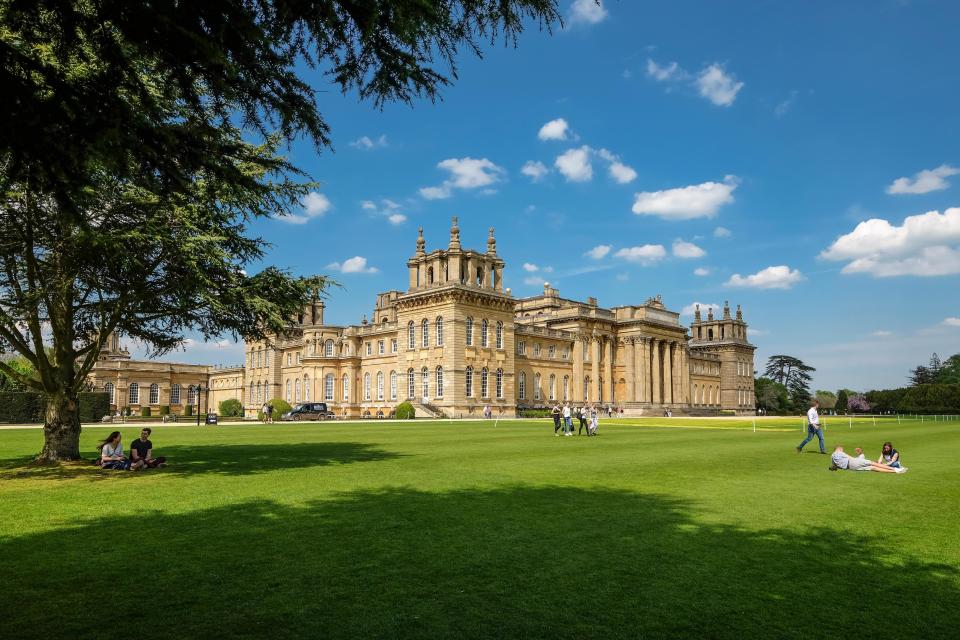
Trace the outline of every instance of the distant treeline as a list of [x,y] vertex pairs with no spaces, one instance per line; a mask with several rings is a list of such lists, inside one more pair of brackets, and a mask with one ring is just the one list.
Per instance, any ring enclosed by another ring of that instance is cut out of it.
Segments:
[[915,386],[895,389],[870,391],[864,394],[872,412],[921,413],[929,414],[960,413],[960,384],[923,384]]

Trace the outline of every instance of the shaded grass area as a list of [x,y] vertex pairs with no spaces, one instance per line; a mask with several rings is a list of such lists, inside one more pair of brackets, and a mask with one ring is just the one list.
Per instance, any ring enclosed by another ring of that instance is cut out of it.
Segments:
[[[109,473],[91,469],[22,468],[37,435],[0,433],[0,557],[4,586],[0,596],[0,637],[103,637],[102,616],[107,607],[125,621],[135,611],[149,637],[526,637],[530,638],[649,637],[837,636],[882,620],[896,620],[896,637],[950,637],[960,622],[960,553],[955,538],[959,487],[945,481],[959,470],[956,455],[960,429],[945,425],[853,431],[843,443],[873,448],[884,439],[894,439],[913,469],[906,475],[829,473],[823,456],[794,454],[796,434],[635,428],[613,424],[598,438],[552,438],[552,425],[544,423],[393,425],[321,425],[155,430],[153,440],[172,466],[158,473]],[[147,571],[131,571],[139,557],[148,559]],[[94,438],[86,434],[83,447],[90,452]]]

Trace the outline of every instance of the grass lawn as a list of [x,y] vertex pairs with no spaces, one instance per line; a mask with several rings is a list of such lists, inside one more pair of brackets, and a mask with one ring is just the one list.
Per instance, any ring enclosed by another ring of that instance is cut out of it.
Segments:
[[[957,638],[960,619],[960,422],[886,422],[828,425],[827,444],[862,445],[875,458],[883,440],[892,439],[911,471],[903,475],[829,471],[814,442],[799,456],[800,419],[752,421],[697,420],[602,420],[600,437],[554,438],[550,421],[324,424],[154,427],[153,443],[172,463],[167,469],[141,473],[99,471],[95,467],[29,468],[23,464],[41,445],[38,430],[0,430],[0,638],[208,637],[401,638],[837,637],[866,632],[891,637]],[[87,427],[81,446],[88,457],[110,428]],[[136,436],[138,427],[124,427],[124,444]]]

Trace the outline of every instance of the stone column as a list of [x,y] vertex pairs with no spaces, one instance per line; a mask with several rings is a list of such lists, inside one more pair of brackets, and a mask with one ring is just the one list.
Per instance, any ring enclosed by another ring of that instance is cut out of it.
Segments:
[[626,367],[626,396],[625,400],[628,402],[636,402],[636,387],[637,389],[635,362],[636,359],[634,338],[628,338],[623,341],[624,356]]
[[649,402],[652,395],[651,388],[651,380],[652,382],[650,359],[651,359],[650,350],[650,338],[641,338],[640,351],[640,361],[637,369],[642,371],[640,383],[640,394],[638,399],[642,402]]
[[591,375],[590,398],[591,402],[600,402],[599,393],[599,371],[600,349],[600,337],[595,335],[591,337]]
[[664,382],[664,404],[672,404],[674,396],[674,380],[673,349],[675,344],[671,341],[666,341],[664,347],[664,358],[663,362]]
[[603,376],[605,381],[603,402],[613,402],[615,390],[615,382],[613,378],[613,369],[614,347],[612,338],[608,337],[604,339],[605,344],[604,355],[604,372]]
[[655,339],[651,339],[651,377],[652,381],[651,390],[652,394],[651,398],[651,402],[655,404],[661,404],[661,383],[660,360],[660,348],[662,341]]
[[576,402],[582,402],[586,399],[583,397],[584,359],[584,340],[578,335],[574,342],[572,351],[573,363],[573,378],[572,399]]

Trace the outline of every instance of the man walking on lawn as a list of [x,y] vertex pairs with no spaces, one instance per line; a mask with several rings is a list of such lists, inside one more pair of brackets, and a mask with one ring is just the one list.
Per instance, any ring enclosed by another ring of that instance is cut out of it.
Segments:
[[811,406],[807,413],[808,422],[807,429],[807,436],[796,448],[798,453],[802,452],[803,447],[815,436],[819,439],[820,454],[826,454],[823,432],[820,423],[818,412],[819,402],[815,399],[811,401]]

